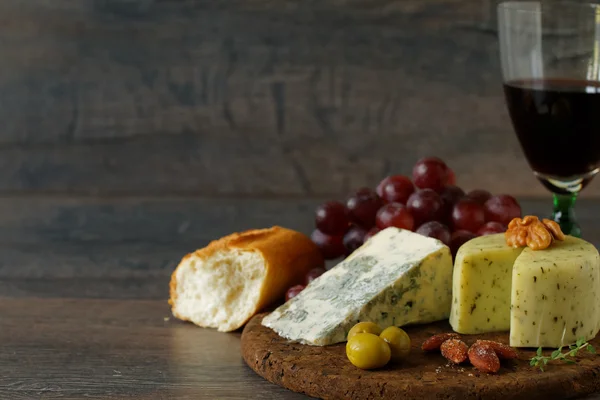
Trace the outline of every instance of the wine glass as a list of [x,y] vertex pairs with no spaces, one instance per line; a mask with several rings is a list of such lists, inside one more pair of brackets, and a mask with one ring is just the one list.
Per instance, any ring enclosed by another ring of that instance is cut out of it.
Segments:
[[567,235],[580,236],[581,232],[574,213],[574,206],[578,193],[590,182],[600,169],[600,7],[592,4],[572,2],[525,2],[509,1],[498,4],[499,40],[505,98],[513,126],[525,155],[536,177],[553,193],[554,209],[552,217]]

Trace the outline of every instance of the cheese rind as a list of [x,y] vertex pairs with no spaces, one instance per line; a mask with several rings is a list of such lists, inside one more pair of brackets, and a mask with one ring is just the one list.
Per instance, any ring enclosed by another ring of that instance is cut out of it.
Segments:
[[600,259],[596,247],[583,240],[568,235],[565,240],[555,242],[547,250],[537,251],[526,248],[515,262],[513,271],[512,284],[510,345],[516,347],[557,347],[572,344],[582,337],[587,340],[595,337],[600,328]]
[[350,328],[358,322],[369,321],[379,324],[382,328],[411,324],[431,322],[448,318],[450,312],[451,298],[452,263],[449,248],[439,241],[408,231],[395,228],[387,228],[374,236],[342,262],[312,282],[300,293],[263,319],[262,324],[272,329],[285,338],[302,343],[322,346],[344,341]]
[[510,308],[512,272],[513,264],[523,249],[508,247],[503,233],[479,237],[471,240],[460,247],[456,255],[453,276],[453,296],[450,323],[454,331],[463,334],[474,334],[497,331],[507,331],[510,327]]

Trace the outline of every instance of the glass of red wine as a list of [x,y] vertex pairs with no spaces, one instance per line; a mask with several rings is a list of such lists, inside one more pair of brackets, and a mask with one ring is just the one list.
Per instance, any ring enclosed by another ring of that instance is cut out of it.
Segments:
[[600,169],[600,6],[575,2],[524,2],[508,1],[498,5],[499,38],[505,98],[512,123],[524,153],[535,175],[545,187],[553,193],[554,203],[553,218],[567,235],[580,236],[581,232],[574,213],[574,206],[578,193],[590,182]]

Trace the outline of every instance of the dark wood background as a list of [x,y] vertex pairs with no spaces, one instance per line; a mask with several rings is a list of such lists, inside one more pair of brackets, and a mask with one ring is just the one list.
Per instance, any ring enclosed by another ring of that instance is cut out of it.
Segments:
[[[519,195],[526,213],[542,213],[550,207],[549,195],[532,177],[511,128],[502,97],[494,18],[495,0],[0,0],[0,399],[56,398],[241,399],[252,396],[265,399],[304,398],[266,382],[244,365],[239,352],[239,333],[224,334],[186,324],[171,318],[167,302],[168,276],[184,254],[232,231],[280,224],[309,233],[315,205],[326,199],[343,197],[362,185],[374,186],[387,173],[407,173],[421,155],[441,155],[456,171],[461,185],[467,189],[482,188]],[[595,199],[583,199],[578,206],[585,238],[600,245],[600,216]],[[600,196],[600,186],[595,182],[584,192],[586,197]]]
[[485,186],[522,195],[539,195],[545,191],[533,180],[510,128],[501,93],[496,37],[491,20],[491,5],[481,0],[276,0],[128,0],[4,0],[0,6],[0,95],[1,147],[0,190],[6,193],[109,195],[285,196],[340,195],[362,185],[372,185],[390,171],[408,171],[418,157],[434,154],[445,158],[469,187]]
[[[489,0],[46,0],[2,0],[0,8],[0,278],[138,277],[167,276],[182,254],[206,243],[209,239],[239,229],[280,224],[309,232],[314,205],[325,198],[342,198],[355,187],[374,185],[389,172],[409,172],[415,160],[424,155],[441,155],[456,171],[461,185],[468,189],[482,187],[523,197],[548,196],[531,175],[510,125],[502,97],[494,19],[495,1]],[[583,195],[590,197],[600,195],[600,186],[592,184]]]

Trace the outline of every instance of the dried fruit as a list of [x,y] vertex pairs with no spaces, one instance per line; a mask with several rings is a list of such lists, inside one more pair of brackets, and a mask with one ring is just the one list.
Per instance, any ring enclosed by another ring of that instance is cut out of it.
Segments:
[[536,216],[527,216],[521,219],[516,217],[509,223],[505,236],[507,245],[514,247],[520,247],[527,246],[534,250],[541,250],[550,246],[553,240],[564,240],[564,235],[556,222],[545,219],[541,222]]
[[469,348],[468,353],[468,358],[472,365],[480,371],[486,373],[495,373],[499,371],[500,367],[500,362],[499,358],[493,348],[488,345],[481,343],[475,343]]
[[518,355],[517,351],[513,348],[505,344],[499,342],[488,340],[477,340],[474,344],[482,344],[491,347],[499,358],[500,359],[508,360],[511,359],[517,359]]
[[430,351],[439,350],[441,346],[446,340],[453,339],[460,339],[460,335],[453,333],[443,333],[441,334],[436,334],[424,341],[421,347],[423,351]]
[[468,355],[468,346],[462,341],[458,339],[450,339],[443,342],[440,347],[441,353],[444,357],[455,364],[459,364],[463,362],[467,359]]

